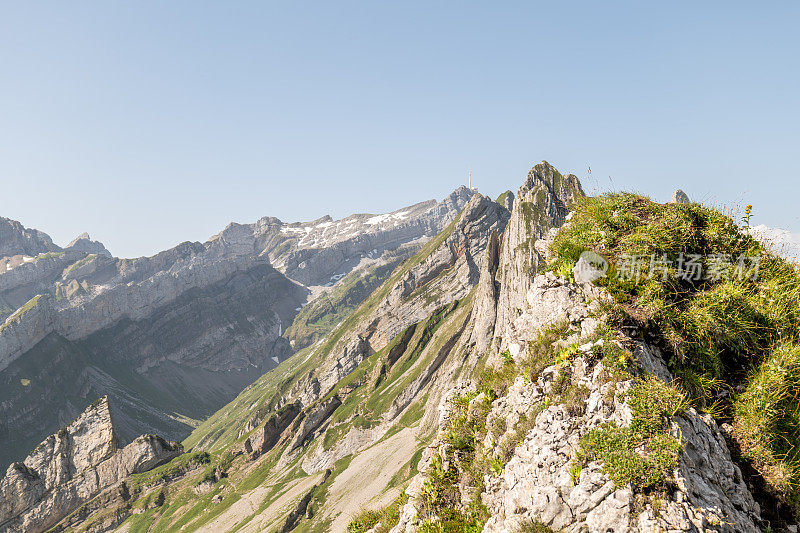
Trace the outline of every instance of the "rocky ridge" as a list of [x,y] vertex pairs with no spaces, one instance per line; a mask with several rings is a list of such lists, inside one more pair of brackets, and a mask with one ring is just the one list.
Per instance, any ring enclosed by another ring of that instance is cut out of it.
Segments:
[[164,463],[181,454],[183,450],[180,444],[166,441],[154,435],[143,435],[124,447],[119,446],[107,397],[103,397],[89,407],[75,420],[55,434],[48,437],[22,462],[11,464],[0,482],[0,531],[34,533],[46,531],[85,502],[111,486],[118,484],[131,474],[145,471]]
[[33,229],[25,228],[20,222],[5,218],[0,217],[0,257],[11,257],[19,255],[32,256],[51,251],[57,251],[58,247],[53,243],[51,238],[43,232]]
[[[503,229],[510,214],[504,207],[480,195],[475,195],[464,208],[456,220],[421,251],[396,270],[388,280],[339,328],[344,334],[338,336],[336,330],[327,341],[309,349],[306,361],[314,361],[314,366],[306,375],[297,370],[294,386],[274,404],[278,408],[296,402],[313,410],[316,401],[329,395],[341,380],[355,370],[363,361],[383,349],[404,330],[422,321],[435,312],[467,296],[480,278],[478,263],[484,254],[492,233]],[[201,446],[209,446],[206,436],[197,435]],[[260,420],[248,421],[254,428]]]
[[[505,395],[491,402],[486,416],[486,426],[492,428],[481,445],[490,449],[516,438],[520,423],[533,413],[534,417],[501,472],[487,475],[481,498],[490,515],[483,530],[487,532],[515,531],[535,522],[556,531],[749,531],[761,531],[760,511],[748,489],[738,466],[733,462],[722,432],[710,415],[701,415],[691,408],[672,421],[672,434],[682,442],[683,451],[675,475],[676,490],[658,505],[638,499],[629,487],[616,487],[599,462],[590,462],[581,468],[577,462],[580,439],[592,429],[611,422],[625,426],[631,424],[632,414],[624,394],[632,385],[632,379],[617,381],[609,379],[609,370],[593,353],[604,341],[585,342],[569,364],[557,364],[544,368],[535,383],[518,376]],[[598,325],[597,303],[609,298],[590,284],[575,284],[548,274],[536,276],[526,298],[530,305],[519,318],[532,331],[541,331],[560,322],[569,324],[573,335],[561,344],[566,345],[591,339]],[[440,402],[439,431],[420,466],[420,475],[412,481],[406,492],[411,496],[393,533],[417,531],[425,482],[435,458],[452,462],[453,448],[447,437],[452,419],[452,404],[454,393]],[[659,349],[622,335],[617,342],[630,346],[643,371],[669,383],[674,380],[665,367]],[[577,408],[553,399],[560,379],[565,377],[584,393]],[[481,402],[484,397],[476,396],[470,405]],[[521,344],[528,345],[528,339],[520,339]]]
[[[211,456],[204,474],[183,468],[183,455],[128,500],[112,496],[84,504],[72,525],[83,531],[179,528],[192,531],[331,530],[414,532],[440,526],[454,528],[480,527],[487,531],[547,530],[584,531],[759,531],[768,524],[728,446],[730,429],[692,408],[674,387],[662,347],[638,333],[637,327],[612,321],[613,298],[601,287],[545,271],[558,227],[570,221],[569,205],[583,195],[577,177],[562,175],[544,161],[532,169],[516,197],[499,203],[475,195],[459,217],[392,273],[382,285],[328,335],[267,373],[199,427],[185,443],[194,453]],[[622,435],[645,422],[656,432],[624,453],[633,466],[630,480],[609,467],[605,456],[587,447],[587,437]],[[673,465],[666,473],[653,466]],[[578,262],[582,273],[593,266]]]

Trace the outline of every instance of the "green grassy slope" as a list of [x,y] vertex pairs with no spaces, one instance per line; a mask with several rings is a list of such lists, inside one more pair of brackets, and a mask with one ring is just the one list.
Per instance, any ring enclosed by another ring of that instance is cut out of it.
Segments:
[[359,304],[363,301],[388,278],[400,261],[400,257],[396,261],[351,273],[343,279],[334,287],[325,292],[311,302],[300,311],[283,336],[292,342],[295,349],[299,350],[315,343],[329,333],[343,320],[356,309]]
[[[426,320],[409,327],[414,333],[410,337],[402,332],[383,349],[374,354],[338,385],[336,391],[344,400],[321,435],[305,445],[300,454],[285,465],[278,461],[286,452],[287,442],[282,443],[254,462],[247,462],[243,456],[233,457],[232,451],[239,442],[227,435],[216,440],[210,452],[194,452],[186,454],[155,470],[130,477],[127,484],[134,497],[129,504],[136,512],[125,521],[131,531],[193,531],[208,525],[246,498],[252,498],[254,489],[263,498],[240,519],[234,531],[248,524],[299,483],[311,487],[319,474],[308,475],[299,467],[303,458],[320,449],[329,449],[349,431],[378,426],[385,419],[384,415],[409,384],[429,369],[449,339],[460,332],[470,313],[473,297],[471,293],[467,298],[443,307]],[[401,458],[404,466],[388,481],[384,490],[402,489],[414,474],[423,448],[433,435],[431,427],[425,432],[419,426],[427,404],[428,395],[417,395],[394,419],[379,442],[389,438],[405,428],[420,428],[420,438],[414,452]],[[336,461],[327,480],[314,489],[309,505],[311,509],[323,510],[334,480],[349,466],[352,456],[346,455]],[[329,531],[330,519],[322,512],[312,513],[312,518],[302,520],[298,531]],[[263,387],[280,387],[280,379],[288,374],[284,365],[264,376]],[[241,398],[242,405],[251,405],[259,396],[256,388],[244,392]],[[210,478],[212,486],[208,492],[198,495],[195,488]],[[272,524],[279,529],[288,510],[283,510]],[[110,509],[92,516],[95,523],[115,511]],[[395,350],[394,365],[388,365],[385,358],[390,350]],[[225,471],[225,476],[217,480],[211,475],[218,467]],[[176,477],[179,481],[164,485]]]

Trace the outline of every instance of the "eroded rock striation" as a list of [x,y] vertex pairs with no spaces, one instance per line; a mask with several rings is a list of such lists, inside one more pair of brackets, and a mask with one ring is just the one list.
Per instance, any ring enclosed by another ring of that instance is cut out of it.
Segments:
[[585,195],[577,176],[569,174],[564,176],[547,162],[542,162],[533,167],[518,192],[514,201],[512,215],[504,235],[497,278],[501,288],[498,297],[496,337],[501,340],[514,337],[513,321],[525,305],[525,298],[531,282],[541,263],[541,252],[535,245],[547,232],[562,224],[569,212],[568,205]]

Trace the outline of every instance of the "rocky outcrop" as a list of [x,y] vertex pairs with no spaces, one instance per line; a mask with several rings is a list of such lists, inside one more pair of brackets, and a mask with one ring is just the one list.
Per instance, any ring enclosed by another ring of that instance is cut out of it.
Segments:
[[[536,383],[527,383],[518,378],[505,397],[494,403],[488,419],[502,417],[508,428],[514,428],[521,415],[541,410],[538,406],[552,395],[552,390],[561,373],[568,372],[574,386],[586,388],[586,399],[580,409],[569,409],[563,404],[552,405],[542,410],[501,474],[492,476],[482,497],[492,515],[484,530],[490,532],[514,530],[526,522],[537,521],[555,530],[600,532],[611,531],[704,531],[713,528],[723,531],[759,531],[759,510],[744,482],[738,467],[734,464],[719,428],[709,415],[701,416],[691,408],[673,421],[673,435],[680,439],[683,449],[675,475],[677,490],[660,502],[660,506],[635,504],[634,496],[629,487],[616,487],[604,472],[601,464],[591,461],[576,478],[574,467],[580,438],[591,429],[612,421],[623,426],[630,424],[631,414],[623,395],[632,384],[631,380],[614,383],[606,378],[608,371],[601,362],[592,362],[591,356],[578,355],[567,369],[558,365],[545,369]],[[596,323],[586,312],[597,299],[597,290],[591,285],[570,284],[549,275],[539,277],[528,295],[532,316],[528,323],[543,326],[567,319],[578,332],[592,331]],[[657,349],[629,338],[628,343],[637,345],[635,352],[643,368],[650,368],[668,382],[672,381]],[[592,346],[582,347],[588,354]],[[547,283],[537,282],[546,277]]]
[[72,250],[86,253],[87,254],[92,254],[103,255],[108,257],[112,257],[112,255],[100,241],[92,241],[88,233],[84,232],[71,241],[65,248],[67,250]]
[[[582,345],[569,365],[557,364],[544,369],[534,383],[519,376],[505,394],[492,402],[484,426],[491,428],[481,445],[490,451],[514,439],[522,421],[533,413],[534,418],[501,471],[486,476],[480,498],[491,515],[483,530],[489,533],[517,531],[534,522],[557,531],[619,532],[684,531],[761,531],[759,510],[731,456],[721,432],[710,415],[701,415],[691,408],[673,419],[672,434],[683,444],[675,474],[675,490],[653,504],[637,499],[629,486],[617,487],[597,461],[581,467],[577,462],[580,439],[592,429],[610,422],[626,427],[633,417],[624,395],[633,380],[611,381],[608,369],[592,355],[593,344]],[[549,274],[538,276],[525,298],[527,303],[520,318],[525,325],[517,330],[540,329],[556,323],[569,323],[574,334],[562,344],[569,345],[593,332],[597,325],[595,314],[599,293],[593,285],[570,283]],[[423,495],[423,483],[433,458],[439,456],[447,462],[450,402],[464,390],[456,388],[440,402],[439,433],[422,460],[419,474],[405,492],[412,498],[403,510],[400,523],[393,529],[393,533],[417,531]],[[623,342],[636,346],[634,353],[643,369],[671,383],[672,379],[657,348],[630,338]],[[578,404],[565,405],[554,392],[565,372],[570,385],[585,392]],[[529,337],[518,339],[518,345],[526,345]],[[482,394],[472,402],[482,401]]]
[[287,405],[274,414],[263,424],[256,429],[245,441],[243,447],[248,456],[252,460],[262,455],[271,449],[279,440],[282,434],[295,418],[300,414],[301,410],[299,402],[295,402]]
[[21,223],[7,218],[0,217],[0,258],[9,257],[20,255],[33,257],[43,253],[59,250],[58,246],[54,244],[49,236],[38,230],[25,228]]
[[341,405],[341,400],[335,395],[309,408],[304,415],[295,426],[294,437],[288,447],[289,452],[293,451],[302,445],[305,440]]
[[678,189],[673,192],[671,199],[669,203],[677,203],[686,204],[690,203],[690,199],[686,193],[680,189]]
[[93,404],[69,425],[46,439],[22,463],[12,463],[0,483],[0,531],[33,533],[47,530],[88,500],[131,474],[146,471],[173,458],[183,452],[180,444],[166,441],[154,435],[146,435],[138,438],[124,448],[119,447],[107,397],[103,397]]
[[524,300],[531,282],[538,271],[542,254],[535,248],[535,242],[543,237],[550,229],[562,225],[569,211],[568,206],[585,194],[576,176],[570,174],[563,176],[548,163],[543,161],[532,168],[514,200],[512,214],[503,238],[500,262],[497,278],[500,284],[500,293],[498,297],[498,307],[496,335],[502,343],[515,335],[511,325],[525,304]]
[[331,470],[326,470],[321,480],[310,489],[300,500],[294,509],[289,514],[280,530],[280,533],[288,533],[294,530],[303,516],[307,513],[309,504],[316,491],[327,481],[331,474]]

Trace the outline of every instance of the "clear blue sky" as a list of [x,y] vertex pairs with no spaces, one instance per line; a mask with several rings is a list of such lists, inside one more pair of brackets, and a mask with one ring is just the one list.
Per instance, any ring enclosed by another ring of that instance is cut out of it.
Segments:
[[652,2],[338,2],[4,2],[0,10],[0,214],[48,232],[60,245],[85,230],[121,257],[151,254],[185,240],[204,240],[231,221],[250,222],[267,214],[289,221],[389,210],[429,198],[440,198],[465,180],[468,165],[480,190],[491,195],[519,187],[529,166],[542,159],[584,178],[589,164],[601,189],[634,189],[664,201],[677,186],[695,199],[726,205],[754,203],[754,221],[800,232],[800,48],[798,3]]

